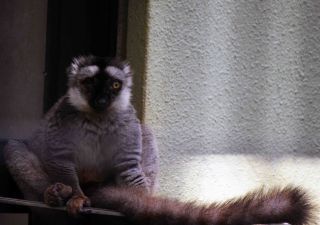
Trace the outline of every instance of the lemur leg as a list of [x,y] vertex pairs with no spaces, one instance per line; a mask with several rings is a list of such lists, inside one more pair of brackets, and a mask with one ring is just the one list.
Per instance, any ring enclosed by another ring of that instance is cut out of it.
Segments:
[[151,192],[155,191],[158,185],[158,175],[159,171],[158,158],[158,151],[157,144],[155,138],[152,133],[151,129],[149,128],[145,125],[141,125],[142,137],[142,169],[145,175],[149,181],[150,183],[150,188]]
[[32,200],[39,200],[43,199],[43,194],[45,190],[49,185],[49,180],[45,172],[41,169],[41,165],[36,155],[29,151],[25,143],[21,141],[15,140],[10,140],[7,144],[4,149],[4,155],[6,164],[11,174],[18,185],[20,189],[26,198]]
[[58,183],[51,185],[47,174],[43,170],[40,162],[38,158],[35,154],[28,150],[27,145],[21,141],[15,140],[10,140],[4,149],[4,155],[6,164],[11,174],[15,180],[23,194],[25,199],[41,201],[44,201],[48,204],[53,206],[62,205],[69,196],[71,195],[72,191],[71,187]]

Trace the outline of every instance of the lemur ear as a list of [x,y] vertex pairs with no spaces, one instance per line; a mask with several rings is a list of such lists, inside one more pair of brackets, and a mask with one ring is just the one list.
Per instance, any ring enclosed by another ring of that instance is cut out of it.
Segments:
[[125,74],[127,82],[127,84],[130,88],[132,85],[132,80],[133,72],[129,63],[130,62],[124,61],[123,64],[122,70]]
[[[92,64],[93,60],[94,60],[94,56],[90,55],[86,56],[82,56],[74,57],[70,65],[67,69],[66,72],[68,76],[68,83],[69,87],[74,85],[78,82],[76,81],[82,77],[78,76],[79,72],[80,73],[82,68],[88,65]],[[96,70],[97,72],[97,68],[88,68],[88,71],[82,71],[83,73],[87,75],[91,75],[95,73]]]
[[83,66],[91,64],[94,58],[94,56],[90,55],[86,56],[82,56],[74,57],[70,65],[67,69],[67,73],[70,77],[70,75],[74,75],[78,73]]
[[109,64],[111,64],[110,68],[107,69],[110,74],[115,74],[119,72],[122,73],[122,77],[124,75],[126,82],[128,87],[131,87],[132,83],[132,80],[133,72],[130,65],[128,61],[122,60],[116,58]]
[[126,61],[124,61],[123,64],[123,69],[122,69],[126,76],[127,77],[131,77],[133,74],[130,64]]

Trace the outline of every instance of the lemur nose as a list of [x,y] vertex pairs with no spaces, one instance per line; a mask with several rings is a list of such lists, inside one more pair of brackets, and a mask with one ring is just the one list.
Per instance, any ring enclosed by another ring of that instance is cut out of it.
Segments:
[[98,98],[97,102],[99,105],[103,105],[107,103],[107,100],[103,98],[99,99]]

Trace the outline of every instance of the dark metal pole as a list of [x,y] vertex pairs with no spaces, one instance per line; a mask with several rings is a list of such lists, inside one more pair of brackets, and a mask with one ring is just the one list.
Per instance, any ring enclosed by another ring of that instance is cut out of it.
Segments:
[[[0,197],[0,203],[13,205],[26,206],[32,207],[43,208],[49,209],[56,210],[66,211],[66,207],[51,207],[43,203],[34,201],[18,199],[5,197]],[[104,209],[88,207],[85,207],[82,213],[87,214],[93,214],[111,216],[118,216],[122,217],[124,215],[120,213],[115,211]]]

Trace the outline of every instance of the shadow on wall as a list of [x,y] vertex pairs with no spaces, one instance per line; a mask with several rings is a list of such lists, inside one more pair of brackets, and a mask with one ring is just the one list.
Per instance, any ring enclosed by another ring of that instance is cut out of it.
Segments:
[[[317,65],[320,65],[320,18],[317,14],[320,10],[320,1],[314,0],[312,1],[293,1],[279,2],[261,1],[253,2],[237,1],[232,4],[230,16],[231,36],[228,48],[230,62],[228,71],[231,78],[226,84],[225,90],[228,96],[225,106],[230,117],[223,121],[227,131],[222,149],[212,149],[211,154],[257,154],[271,158],[288,155],[320,156],[320,69]],[[207,150],[203,151],[198,148],[196,152],[192,150],[191,155],[208,154]],[[202,130],[204,134],[207,127]]]
[[265,151],[270,151],[267,146],[268,138],[266,128],[266,117],[268,113],[266,104],[268,79],[269,59],[270,50],[268,45],[271,19],[269,6],[270,2],[266,1],[252,2],[249,4],[242,1],[236,1],[232,8],[231,21],[232,49],[231,47],[230,68],[231,78],[228,84],[227,92],[230,93],[229,100],[230,123],[228,125],[228,133],[226,139],[228,153],[253,153],[257,151],[257,146],[261,147],[259,154]]
[[[147,121],[151,121],[159,140],[163,154],[192,155],[223,154],[256,154],[269,157],[292,155],[315,156],[320,154],[319,138],[320,132],[320,109],[319,52],[319,29],[320,17],[316,15],[320,8],[320,4],[317,0],[307,1],[242,1],[222,2],[214,3],[210,1],[202,3],[190,1],[184,4],[175,5],[174,1],[151,3],[150,27],[149,32],[152,37],[149,42],[148,73],[148,91],[146,95]],[[166,15],[163,20],[158,19],[160,15]]]
[[312,156],[316,155],[319,156],[320,152],[320,53],[320,18],[319,14],[320,8],[320,1],[314,0],[310,1],[302,1],[299,8],[300,12],[299,17],[301,26],[300,39],[302,45],[299,54],[301,61],[301,69],[296,71],[301,81],[298,90],[301,95],[302,108],[303,106],[301,121],[304,124],[303,131],[299,133],[301,140],[308,139],[311,147],[311,149],[306,149],[302,146],[306,145],[302,142],[298,143],[299,148],[301,149],[301,153]]
[[306,1],[291,0],[283,1],[206,1],[202,2],[190,0],[180,4],[175,1],[150,1],[150,38],[148,48],[147,72],[148,90],[146,98],[146,121],[150,122],[157,136],[160,150],[161,192],[181,199],[224,199],[243,193],[262,184],[273,185],[292,183],[312,188],[317,194],[318,169],[320,150],[318,142],[320,133],[320,90],[318,62],[320,56],[318,42],[320,17],[316,15],[320,10],[319,4],[316,0]]

